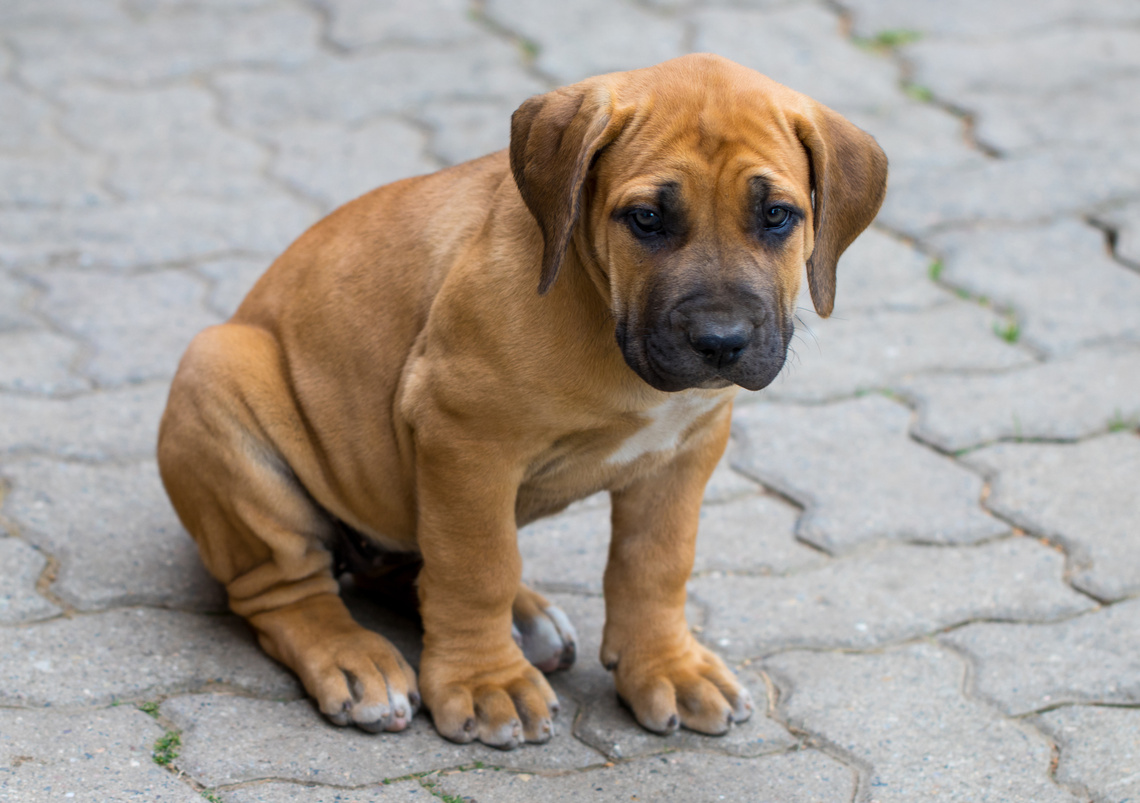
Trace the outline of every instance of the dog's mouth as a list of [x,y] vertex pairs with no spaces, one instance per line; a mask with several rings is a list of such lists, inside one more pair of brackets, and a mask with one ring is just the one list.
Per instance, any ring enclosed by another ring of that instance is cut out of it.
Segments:
[[616,338],[627,365],[649,385],[661,391],[672,392],[695,388],[714,389],[737,385],[749,390],[760,390],[773,382],[786,362],[787,348],[795,329],[789,316],[780,326],[753,326],[734,324],[693,329],[670,326],[655,327],[633,335],[626,324],[617,326]]

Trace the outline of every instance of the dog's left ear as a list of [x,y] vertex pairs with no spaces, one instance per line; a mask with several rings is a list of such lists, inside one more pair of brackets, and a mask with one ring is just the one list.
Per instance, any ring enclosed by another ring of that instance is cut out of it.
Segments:
[[609,89],[602,84],[586,83],[571,86],[530,98],[512,116],[509,154],[512,171],[521,196],[541,229],[544,245],[539,294],[545,294],[553,285],[568,247],[573,230],[579,218],[583,185],[592,163],[603,147],[614,140],[621,128],[611,116],[612,99]]
[[807,111],[795,119],[796,134],[810,156],[811,182],[814,199],[814,247],[807,264],[808,279],[814,307],[821,317],[828,317],[833,310],[838,258],[876,216],[885,195],[887,178],[887,158],[873,137],[827,107],[810,100]]

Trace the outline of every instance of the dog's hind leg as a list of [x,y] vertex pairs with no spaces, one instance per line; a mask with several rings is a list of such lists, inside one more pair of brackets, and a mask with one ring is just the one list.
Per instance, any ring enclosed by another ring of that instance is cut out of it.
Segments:
[[304,423],[290,399],[280,351],[268,331],[227,323],[204,331],[192,342],[174,380],[160,430],[158,455],[163,481],[180,518],[197,542],[206,567],[226,586],[231,609],[251,622],[266,653],[293,669],[327,718],[339,725],[353,724],[367,731],[400,730],[406,727],[419,703],[415,674],[397,650],[384,638],[356,624],[340,598],[327,545],[332,539],[337,522],[315,502],[290,462],[305,459]]

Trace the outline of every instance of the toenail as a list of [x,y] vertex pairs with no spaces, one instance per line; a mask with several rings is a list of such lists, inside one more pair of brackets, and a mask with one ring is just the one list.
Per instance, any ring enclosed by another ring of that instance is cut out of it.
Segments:
[[473,731],[476,726],[476,722],[473,717],[469,717],[465,722],[463,728],[464,731],[469,733]]
[[413,708],[418,708],[421,703],[421,698],[418,692],[412,691],[409,695],[409,701]]
[[668,720],[666,725],[666,729],[671,731],[677,729],[679,722],[677,714],[672,714]]

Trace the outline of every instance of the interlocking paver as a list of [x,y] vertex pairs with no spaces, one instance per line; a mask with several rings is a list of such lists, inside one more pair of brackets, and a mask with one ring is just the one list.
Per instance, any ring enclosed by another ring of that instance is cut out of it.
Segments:
[[1140,202],[1133,202],[1115,208],[1098,213],[1097,217],[1111,228],[1116,234],[1115,255],[1135,269],[1140,270]]
[[780,706],[791,724],[825,741],[865,766],[867,797],[881,803],[984,801],[991,803],[1040,803],[1078,800],[1051,782],[1049,775],[1051,755],[1049,742],[1031,728],[998,715],[991,708],[961,695],[966,666],[951,652],[926,643],[878,654],[788,653],[765,662],[784,692]]
[[1049,225],[1012,228],[981,229],[948,233],[929,240],[944,258],[943,280],[1015,310],[1024,342],[1054,356],[1105,339],[1140,342],[1140,316],[1133,313],[1140,308],[1140,273],[1124,269],[1106,252],[1104,235],[1098,229],[1074,220],[1065,220]]
[[[85,366],[85,372],[104,386],[172,376],[180,358],[193,336],[203,328],[221,322],[203,304],[206,289],[203,283],[181,271],[170,270],[132,276],[104,275],[90,272],[65,270],[42,273],[39,278],[48,288],[38,307],[53,320],[89,341],[95,352]],[[115,298],[115,304],[106,303],[106,298]]]
[[47,563],[43,555],[21,540],[4,536],[0,532],[0,625],[21,623],[49,618],[61,612],[59,607],[45,598],[36,591],[36,584]]
[[103,803],[107,801],[136,801],[140,803],[201,803],[202,796],[154,762],[151,754],[155,741],[164,735],[163,728],[147,715],[130,706],[99,711],[71,712],[0,710],[0,799],[33,803],[44,801],[76,801],[80,803]]
[[149,90],[125,90],[83,85],[58,93],[67,108],[61,122],[62,129],[74,140],[110,155],[112,162],[106,181],[123,199],[136,200],[168,194],[188,194],[223,198],[265,193],[273,188],[261,174],[269,159],[268,151],[252,141],[224,129],[217,120],[217,101],[206,89],[189,85]]
[[1140,155],[1134,151],[1091,149],[1077,144],[1018,153],[1004,159],[988,159],[937,167],[892,178],[891,185],[878,219],[880,223],[910,236],[919,237],[943,229],[985,222],[1029,223],[1065,215],[1074,216],[1096,205],[1135,196],[1140,177]]
[[1063,584],[1064,557],[1059,553],[1028,538],[1011,538],[972,548],[896,546],[830,562],[820,568],[783,577],[756,577],[713,573],[690,582],[693,599],[708,609],[702,638],[732,658],[747,658],[797,646],[822,649],[875,647],[978,619],[1046,621],[1094,608],[1092,601]]
[[153,383],[82,395],[68,399],[39,398],[0,393],[0,455],[45,454],[69,459],[100,460],[149,457],[153,455],[158,424],[168,393],[166,383]]
[[1135,593],[1140,587],[1140,565],[1136,560],[1135,538],[1140,517],[1140,495],[1136,495],[1136,479],[1140,474],[1140,437],[1131,432],[1120,432],[1077,444],[1067,445],[1037,444],[1001,444],[971,453],[964,459],[993,476],[993,491],[986,505],[1035,534],[1049,537],[1064,545],[1071,561],[1072,584],[1103,599],[1118,599]]
[[0,332],[36,328],[40,324],[30,312],[28,303],[32,294],[32,289],[30,285],[4,272],[0,272]]
[[221,317],[228,318],[234,313],[241,302],[260,276],[267,270],[273,259],[270,255],[263,258],[237,256],[204,261],[195,265],[198,273],[209,278],[214,284],[208,298],[208,308]]
[[68,22],[73,24],[98,22],[119,23],[126,21],[126,16],[115,0],[8,0],[0,10],[0,24],[6,27],[20,25],[48,25]]
[[417,716],[407,730],[399,733],[368,734],[354,729],[338,728],[326,722],[308,700],[281,702],[220,694],[178,696],[164,702],[161,712],[183,730],[183,750],[176,766],[206,786],[214,786],[264,778],[354,786],[427,771],[480,762],[530,771],[561,771],[604,763],[605,758],[568,734],[575,712],[573,702],[564,700],[555,735],[548,743],[505,753],[478,743],[458,746],[439,737],[427,716]]
[[91,384],[71,371],[80,356],[81,347],[76,341],[53,332],[30,330],[0,333],[0,390],[40,394],[65,393],[86,390]]
[[541,777],[502,772],[477,771],[441,777],[438,786],[443,792],[476,800],[492,800],[503,803],[527,803],[537,800],[559,803],[581,800],[585,794],[598,803],[623,803],[630,800],[682,800],[700,803],[746,798],[757,803],[815,803],[850,800],[855,790],[854,772],[814,749],[752,759],[682,753],[646,759],[584,774]]
[[0,155],[0,204],[27,207],[50,207],[62,205],[80,205],[96,203],[108,197],[99,187],[98,182],[101,171],[99,162],[78,152],[53,136],[45,134],[43,143],[34,154]]
[[438,158],[449,164],[455,164],[506,148],[509,144],[510,118],[515,107],[506,101],[495,102],[458,99],[425,104],[416,114],[433,129],[430,140],[430,150]]
[[974,623],[946,634],[941,639],[963,650],[974,662],[973,685],[976,692],[1008,714],[1019,715],[1067,703],[1102,703],[1131,705],[1140,702],[1140,600],[1130,600],[1056,624],[1022,624]]
[[354,49],[385,42],[436,45],[475,38],[485,33],[472,18],[470,4],[464,0],[421,0],[416,4],[415,13],[410,14],[397,3],[377,3],[370,0],[323,0],[322,5],[328,11],[330,18],[328,33],[331,40],[341,47]]
[[89,610],[124,604],[147,604],[215,610],[225,607],[221,588],[208,575],[197,556],[197,548],[180,525],[164,494],[154,460],[118,465],[88,465],[31,459],[6,464],[2,470],[12,487],[2,506],[3,514],[18,524],[27,540],[61,559],[61,569],[53,590],[78,608]]
[[[918,404],[918,414],[912,434],[949,452],[1001,439],[1031,438],[1073,440],[1105,431],[1109,426],[1140,425],[1140,350],[1133,348],[1085,349],[1064,358],[1000,374],[930,376],[916,378],[897,386]],[[1097,388],[1097,394],[1089,394],[1089,388]]]
[[284,72],[230,71],[213,79],[224,95],[226,119],[244,129],[274,129],[306,118],[355,124],[380,114],[405,112],[421,104],[457,96],[509,101],[515,107],[529,96],[545,91],[548,87],[517,68],[521,55],[511,45],[493,39],[474,43],[458,43],[439,50],[405,46],[384,48],[371,55],[344,58],[322,55],[300,68]]
[[648,66],[684,54],[685,27],[680,20],[653,11],[628,0],[578,0],[573,3],[530,3],[525,0],[488,0],[484,12],[497,23],[533,42],[538,48],[536,63],[539,69],[562,83],[572,83],[597,74]]
[[223,803],[388,803],[408,801],[412,803],[432,803],[438,799],[416,781],[404,781],[361,788],[345,789],[338,787],[307,786],[289,783],[265,783],[217,793]]
[[303,693],[293,675],[265,655],[245,623],[234,617],[142,608],[124,608],[106,612],[54,619],[36,626],[7,629],[0,645],[0,704],[7,707],[54,708],[105,706],[119,700],[137,701],[219,685],[272,699],[295,699]]
[[1056,771],[1057,781],[1094,798],[1099,803],[1127,803],[1140,794],[1140,712],[1130,708],[1074,706],[1064,707],[1034,719],[1058,743],[1060,756]]
[[968,101],[971,112],[977,116],[976,136],[990,147],[1005,153],[1064,144],[1119,151],[1131,145],[1133,133],[1140,124],[1140,112],[1133,101],[1140,90],[1140,76],[1116,76],[1109,79],[1098,80],[1093,86],[1082,86],[1079,90],[1051,95],[1047,104],[1042,104],[1038,98],[1025,94],[972,94]]
[[947,298],[945,303],[928,310],[880,309],[847,312],[844,308],[825,322],[802,310],[797,335],[790,350],[787,367],[762,395],[768,398],[793,401],[821,401],[853,395],[862,391],[889,388],[906,378],[918,374],[949,371],[998,370],[1031,363],[1031,356],[1001,340],[994,332],[1005,321],[993,311]]
[[37,267],[50,264],[67,263],[80,266],[127,270],[235,252],[251,252],[274,256],[317,219],[315,208],[282,192],[237,200],[169,196],[128,203],[108,204],[63,210],[21,209],[4,211],[5,224],[0,230],[0,259],[19,266]]
[[242,13],[197,13],[193,10],[175,15],[156,15],[136,23],[85,26],[80,40],[68,26],[30,26],[13,29],[10,37],[20,58],[19,75],[32,86],[53,92],[79,80],[95,81],[141,86],[167,80],[190,77],[217,67],[285,67],[305,62],[316,54],[318,35],[318,16],[296,8],[270,8]]
[[909,0],[843,0],[842,6],[853,13],[853,29],[858,36],[871,37],[885,30],[908,30],[948,37],[976,37],[993,39],[1049,26],[1087,22],[1123,23],[1136,20],[1140,15],[1131,0],[1099,0],[1077,6],[1068,0],[1039,0],[1029,5],[1015,0],[960,0],[954,3],[915,4]]
[[[822,6],[804,3],[769,11],[754,11],[734,8],[702,10],[693,15],[695,29],[694,50],[717,53],[761,72],[843,113],[877,108],[899,101],[897,68],[888,61],[861,50],[850,42],[835,35],[839,21]],[[756,31],[765,32],[763,46],[758,46]]]
[[273,168],[274,174],[321,203],[327,211],[381,185],[406,177],[436,170],[441,165],[423,155],[425,135],[405,122],[381,118],[346,132],[341,126],[330,123],[313,123],[278,129],[271,136],[278,146]]
[[734,467],[802,503],[806,510],[795,531],[801,539],[834,553],[878,538],[939,543],[968,543],[1008,531],[1007,525],[983,513],[978,503],[982,490],[981,478],[910,440],[906,435],[911,413],[904,407],[877,395],[835,404],[809,407],[780,404],[754,404],[737,409],[733,427],[740,446],[731,456]]

